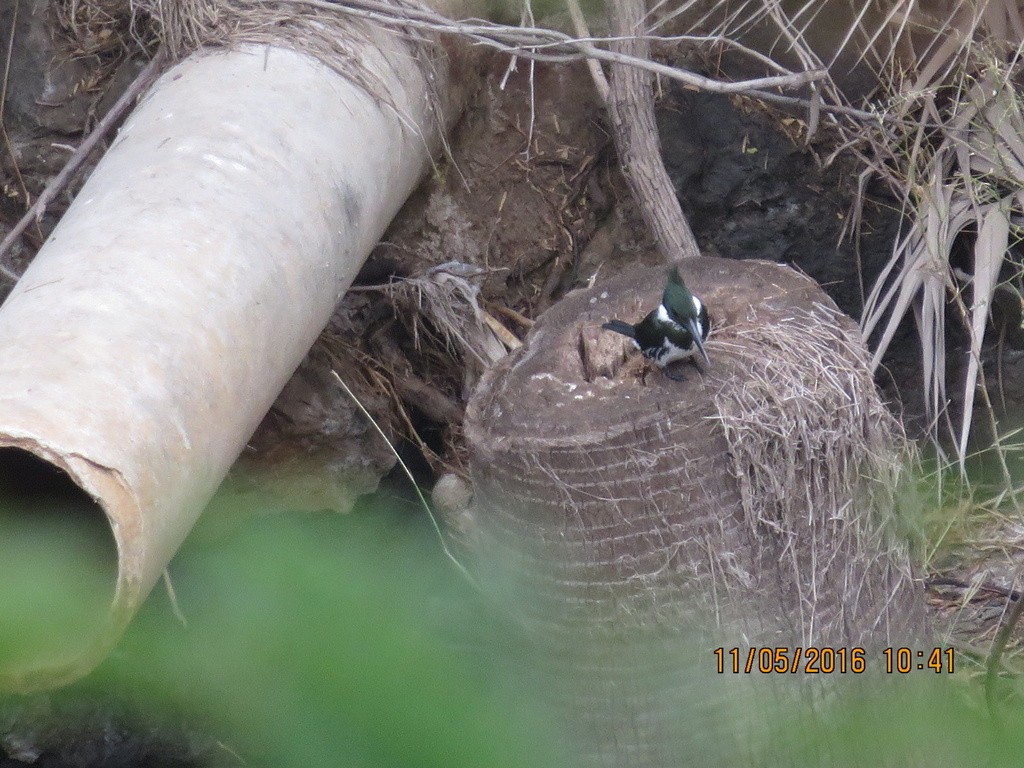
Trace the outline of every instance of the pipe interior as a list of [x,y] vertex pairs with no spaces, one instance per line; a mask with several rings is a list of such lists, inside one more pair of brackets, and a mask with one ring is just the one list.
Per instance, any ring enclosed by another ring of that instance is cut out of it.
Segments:
[[116,589],[118,566],[117,544],[104,510],[61,469],[20,448],[0,448],[0,679],[30,670],[64,664],[94,643],[104,629]]

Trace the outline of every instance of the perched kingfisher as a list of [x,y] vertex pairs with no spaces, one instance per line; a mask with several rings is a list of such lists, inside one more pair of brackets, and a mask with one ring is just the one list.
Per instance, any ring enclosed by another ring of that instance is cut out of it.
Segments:
[[661,304],[636,325],[615,319],[603,324],[602,328],[627,336],[642,353],[647,358],[663,369],[668,377],[674,380],[681,380],[682,376],[672,376],[666,367],[674,362],[693,358],[699,353],[709,365],[710,361],[703,343],[710,331],[710,321],[707,309],[698,297],[691,293],[682,281],[677,268],[673,267],[669,273]]

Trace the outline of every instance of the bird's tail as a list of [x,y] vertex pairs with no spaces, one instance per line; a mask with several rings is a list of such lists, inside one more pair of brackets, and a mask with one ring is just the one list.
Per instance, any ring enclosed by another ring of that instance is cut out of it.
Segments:
[[634,326],[621,320],[613,319],[603,324],[601,328],[608,330],[624,335],[630,338],[635,338],[635,331]]

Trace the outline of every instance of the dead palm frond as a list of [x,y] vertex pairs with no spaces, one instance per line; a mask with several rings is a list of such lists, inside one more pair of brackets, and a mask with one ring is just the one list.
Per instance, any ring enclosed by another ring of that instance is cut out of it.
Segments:
[[[883,180],[901,204],[905,222],[889,261],[869,293],[862,321],[864,334],[877,342],[872,364],[879,365],[904,317],[913,312],[921,345],[925,400],[937,445],[939,424],[948,426],[961,469],[966,459],[976,388],[984,378],[981,354],[993,299],[1009,249],[1020,238],[1019,225],[1024,219],[1024,119],[1015,80],[1024,70],[1024,13],[1020,0],[867,0],[746,0],[735,3],[684,2],[656,2],[652,11],[654,28],[701,33],[750,45],[785,66],[809,70],[828,69],[829,76],[812,84],[807,116],[808,133],[812,135],[819,119],[818,105],[848,108],[824,110],[843,138],[843,145],[857,152],[867,168],[859,180],[862,191],[870,177]],[[959,423],[947,412],[946,351],[947,307],[952,299],[962,310],[950,317],[963,322],[970,344]],[[857,116],[838,83],[849,69],[870,67],[880,87]],[[971,286],[963,298],[950,268],[950,252],[967,237],[973,241]]]
[[[479,302],[480,289],[479,282],[487,270],[456,262],[447,262],[427,269],[421,275],[397,280],[387,287],[392,299],[407,310],[407,317],[411,322],[410,332],[417,347],[422,333],[437,334],[449,350],[464,357],[474,359],[485,369],[505,354],[505,349],[485,318],[486,314]],[[425,329],[423,325],[425,319],[431,326]]]
[[956,240],[965,232],[976,233],[972,257],[971,302],[965,315],[970,347],[963,396],[963,415],[955,435],[956,454],[963,469],[981,363],[981,354],[993,297],[1016,227],[1014,220],[1024,209],[1024,123],[1019,96],[1004,67],[992,65],[970,84],[964,81],[948,93],[933,92],[917,97],[930,126],[926,136],[920,125],[900,137],[898,142],[874,148],[889,155],[885,163],[890,183],[902,192],[910,230],[897,244],[888,265],[869,296],[862,324],[867,337],[882,328],[873,363],[878,365],[907,309],[915,306],[922,349],[926,407],[934,418],[945,408],[944,336],[947,295],[955,290],[948,261]]

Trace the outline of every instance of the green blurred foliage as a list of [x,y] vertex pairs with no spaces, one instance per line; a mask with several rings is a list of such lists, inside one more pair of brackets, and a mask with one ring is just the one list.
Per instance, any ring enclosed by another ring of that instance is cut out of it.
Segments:
[[[188,544],[172,564],[173,582],[188,627],[175,620],[166,595],[159,586],[114,652],[98,670],[64,694],[73,697],[130,696],[151,719],[183,711],[252,764],[280,766],[474,766],[561,766],[553,730],[540,719],[507,662],[519,653],[516,637],[437,553],[437,542],[420,518],[371,511],[356,519],[331,514],[255,520],[222,542]],[[19,633],[43,593],[72,609],[84,596],[69,573],[57,574],[30,587],[22,581],[18,594],[4,593],[1,646],[27,647]],[[25,556],[46,564],[45,547]],[[50,540],[50,552],[60,551],[60,542]]]
[[[553,740],[538,734],[541,724],[500,696],[504,686],[494,662],[502,648],[481,646],[483,639],[463,614],[460,626],[445,622],[445,614],[462,609],[483,623],[489,621],[480,604],[439,557],[427,527],[380,512],[355,519],[334,516],[263,520],[234,536],[227,545],[188,552],[174,564],[174,585],[190,626],[183,630],[166,611],[146,611],[122,645],[122,659],[101,669],[97,678],[149,680],[154,699],[169,697],[189,709],[199,709],[224,726],[262,762],[277,766],[498,766],[553,765]],[[456,651],[459,642],[479,647],[476,660]]]
[[[167,595],[159,586],[110,658],[94,674],[60,694],[81,701],[118,700],[117,710],[136,710],[140,733],[163,721],[188,722],[225,748],[204,758],[204,764],[290,766],[534,768],[572,766],[571,748],[544,701],[546,681],[528,673],[546,666],[498,606],[480,596],[441,555],[435,536],[421,514],[372,509],[347,517],[332,514],[250,519],[233,530],[191,540],[172,564],[173,581],[187,627],[175,620]],[[709,651],[687,649],[678,656],[688,670],[661,703],[672,705],[687,748],[681,751],[678,765],[849,766],[1017,766],[1024,742],[1024,719],[1013,681],[1003,681],[997,719],[987,710],[980,686],[966,674],[834,675],[822,686],[823,696],[806,696],[808,679],[791,675],[792,695],[780,689],[778,675],[717,675]],[[38,531],[25,535],[0,568],[0,652],[29,647],[21,634],[39,597],[75,610],[91,600],[89,580],[76,577],[73,561],[53,564],[62,543]],[[15,594],[9,576],[17,568],[38,581],[19,580]],[[92,586],[101,592],[108,586],[102,578]]]

